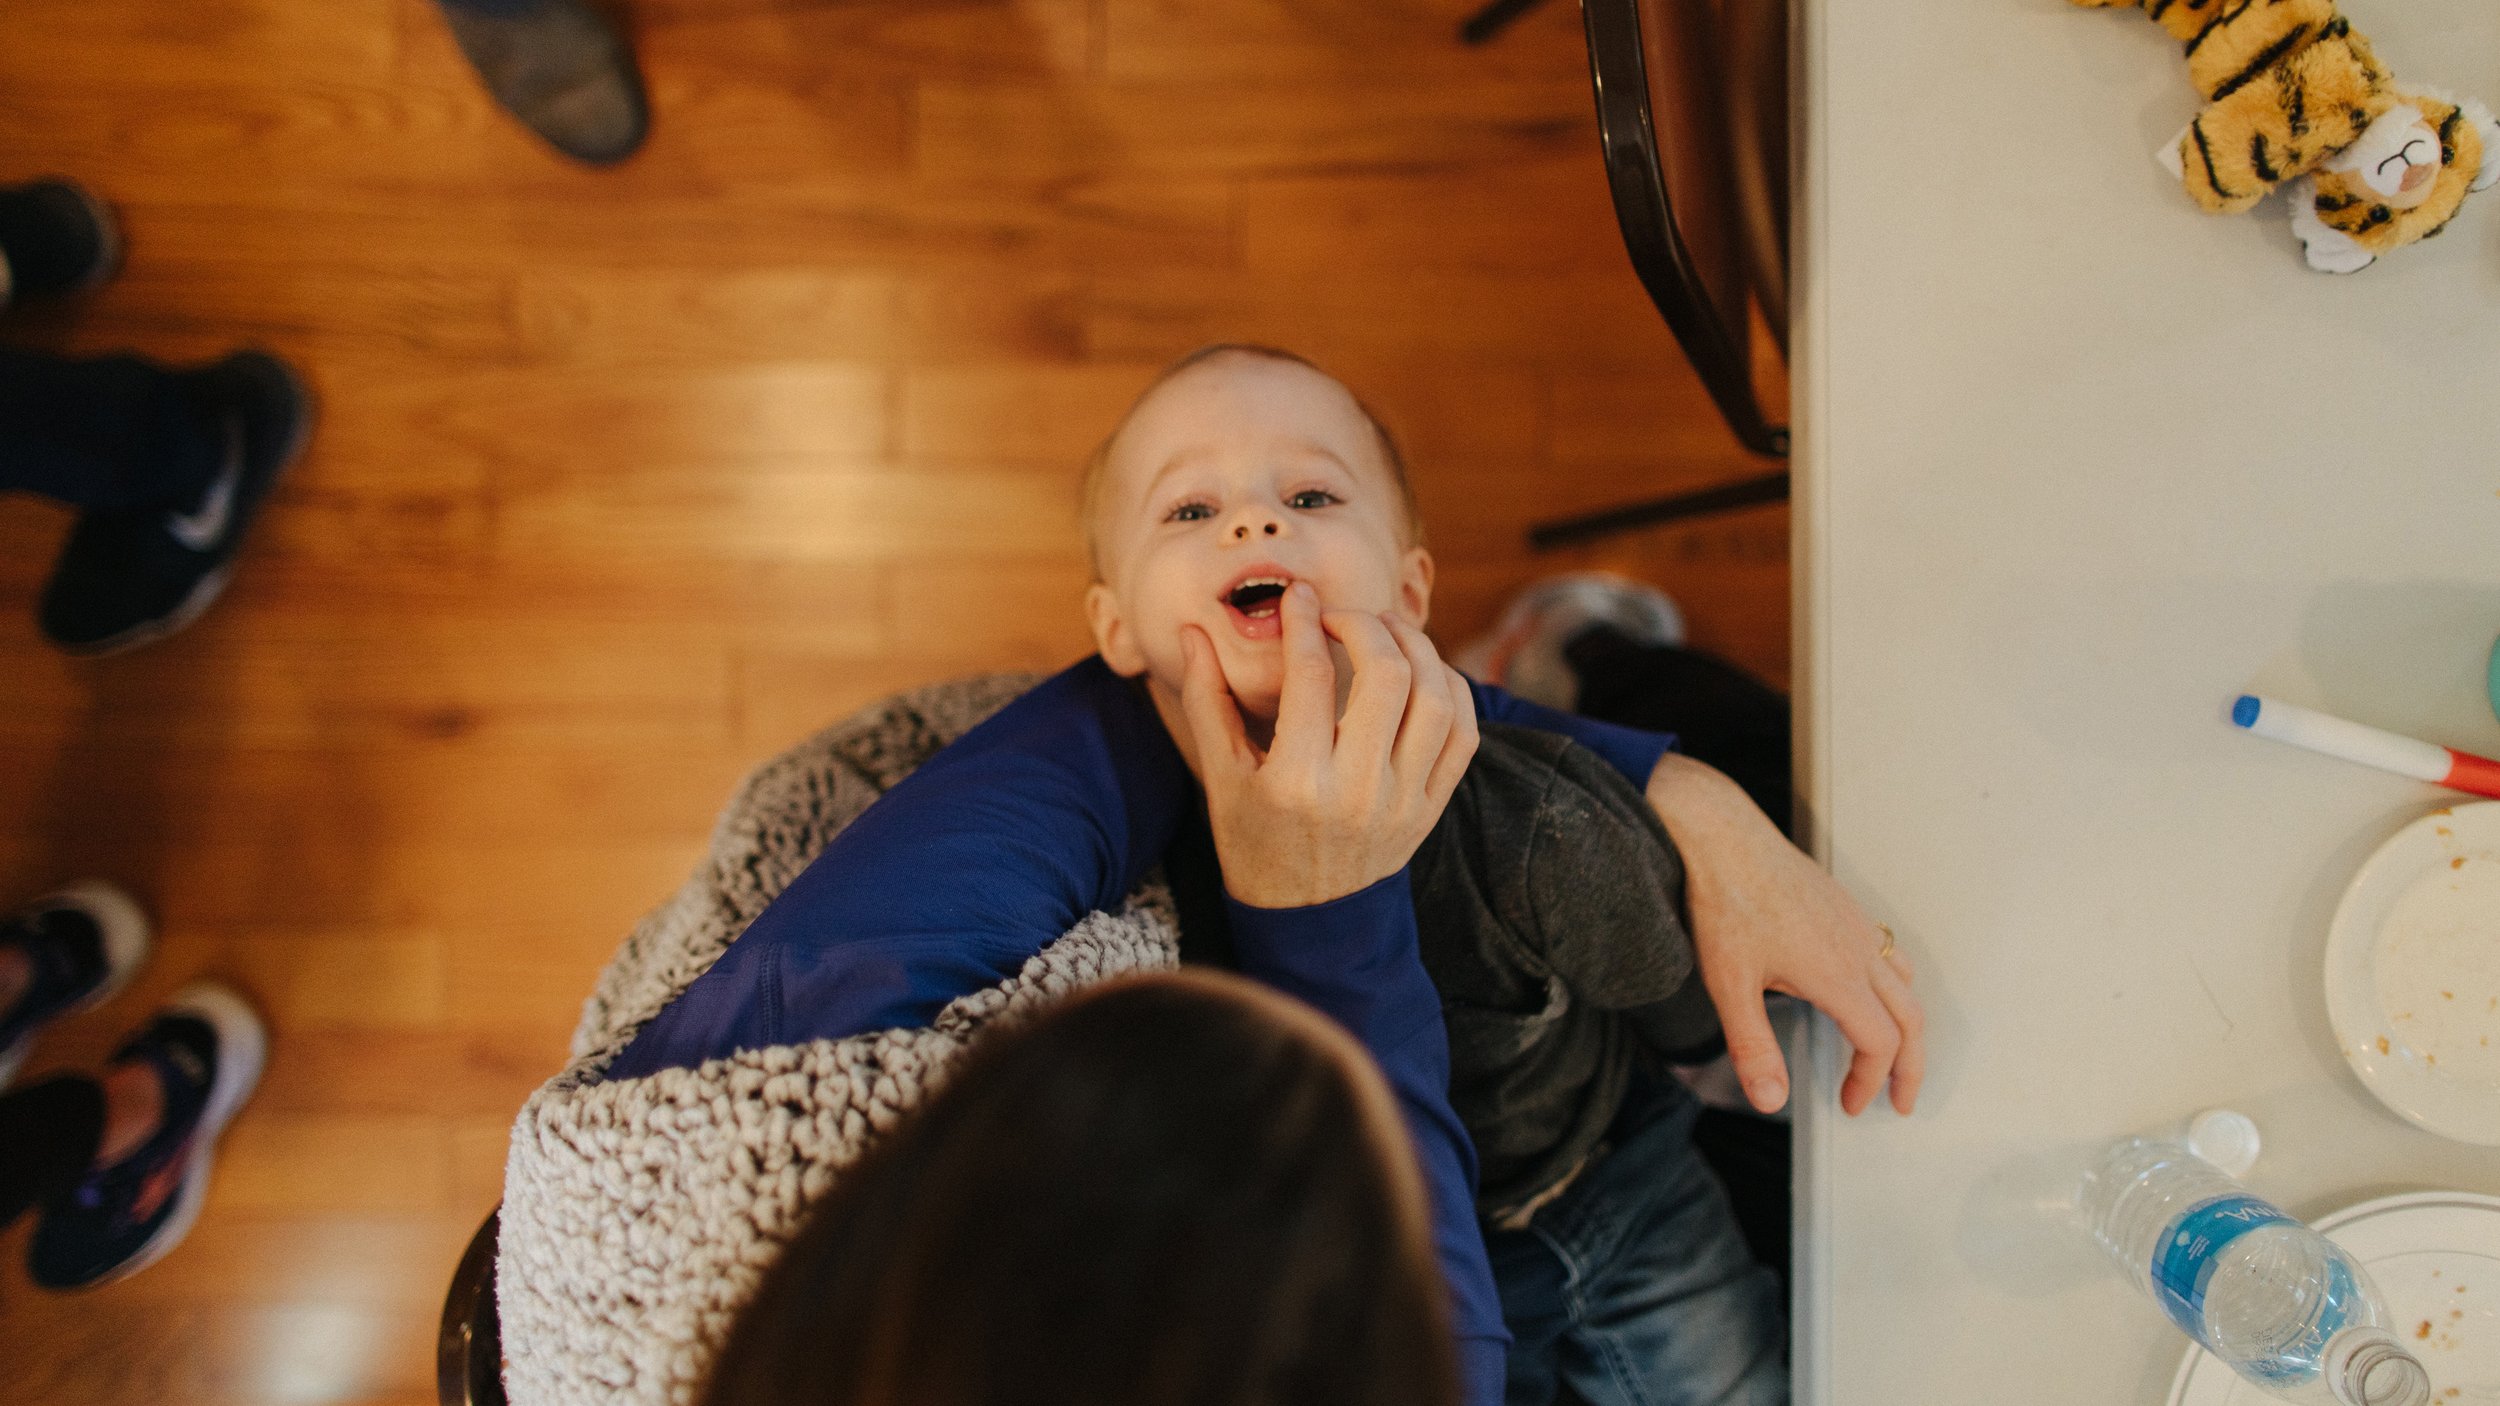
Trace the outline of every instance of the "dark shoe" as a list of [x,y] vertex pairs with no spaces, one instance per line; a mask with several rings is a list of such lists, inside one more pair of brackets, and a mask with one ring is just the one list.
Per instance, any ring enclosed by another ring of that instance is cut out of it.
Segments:
[[117,225],[105,203],[70,181],[53,179],[0,189],[0,306],[16,298],[60,295],[86,290],[107,281],[119,265],[121,242]]
[[71,654],[103,654],[134,647],[172,634],[198,617],[223,589],[248,526],[280,476],[302,453],[314,422],[314,403],[309,389],[287,364],[264,352],[244,351],[187,376],[189,387],[213,422],[222,425],[228,441],[221,471],[199,502],[182,508],[87,512],[78,522],[44,591],[39,608],[40,627],[52,642]]
[[144,960],[150,945],[151,929],[142,907],[118,887],[90,880],[65,889],[0,918],[0,949],[19,949],[32,962],[32,983],[12,1005],[0,1010],[0,1089],[8,1086],[40,1031],[53,1021],[95,1007],[119,989]]
[[143,1061],[155,1069],[164,1092],[164,1114],[157,1130],[138,1150],[109,1167],[97,1169],[62,1197],[45,1203],[28,1249],[31,1278],[45,1288],[61,1290],[94,1286],[128,1276],[160,1259],[186,1236],[205,1199],[215,1140],[258,1082],[266,1054],[266,1031],[257,1015],[241,995],[220,983],[200,982],[186,988],[115,1054],[114,1064]]
[[642,145],[649,122],[647,97],[629,45],[613,24],[582,0],[503,0],[471,6],[456,0],[441,0],[441,12],[490,93],[512,114],[568,156],[588,164],[605,165],[624,160]]

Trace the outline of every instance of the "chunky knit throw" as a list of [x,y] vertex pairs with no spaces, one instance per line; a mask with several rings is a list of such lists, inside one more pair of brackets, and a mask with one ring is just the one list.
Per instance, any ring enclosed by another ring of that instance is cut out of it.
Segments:
[[1012,1025],[1074,991],[1116,975],[1177,965],[1177,930],[1160,887],[1141,890],[1118,915],[1094,912],[1028,962],[1014,979],[950,1003],[929,1027],[763,1049],[639,1079],[607,1081],[600,1074],[642,1027],[704,971],[851,819],[903,776],[1038,680],[1028,676],[987,676],[903,694],[824,731],[759,769],[739,788],[716,826],[708,857],[676,895],[639,924],[599,979],[573,1038],[571,1065],[529,1099],[517,1119],[508,1153],[497,1281],[507,1392],[515,1406],[689,1403],[725,1331],[810,1206],[872,1142],[939,1086],[959,1055],[984,1031]]

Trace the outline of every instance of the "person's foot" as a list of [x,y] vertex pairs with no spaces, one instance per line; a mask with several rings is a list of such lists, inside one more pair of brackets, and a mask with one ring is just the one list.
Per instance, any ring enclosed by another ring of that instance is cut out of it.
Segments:
[[266,352],[245,351],[188,375],[189,385],[213,423],[222,426],[227,445],[219,474],[196,502],[167,509],[88,512],[76,524],[40,600],[40,628],[55,645],[72,654],[106,654],[169,636],[198,617],[223,589],[248,527],[279,477],[303,453],[315,418],[311,391],[289,365]]
[[491,95],[513,115],[566,155],[590,165],[608,165],[625,159],[640,147],[649,129],[648,100],[629,45],[614,24],[583,0],[441,0],[440,8],[455,37]]
[[154,1070],[163,1092],[163,1113],[154,1131],[129,1154],[94,1170],[69,1192],[44,1205],[29,1247],[29,1271],[36,1284],[56,1291],[89,1287],[126,1277],[159,1260],[186,1236],[205,1199],[215,1140],[255,1087],[266,1057],[266,1032],[258,1016],[240,994],[221,984],[202,981],[184,989],[114,1055],[114,1064],[143,1063]]
[[0,307],[17,298],[61,295],[86,290],[107,281],[118,267],[121,245],[118,227],[108,207],[88,191],[66,180],[50,179],[0,188]]
[[1452,664],[1477,681],[1504,688],[1515,696],[1566,711],[1576,706],[1580,684],[1563,651],[1580,634],[1597,626],[1610,626],[1639,643],[1680,646],[1686,636],[1682,615],[1672,600],[1652,586],[1607,572],[1559,574],[1530,584],[1511,600],[1491,632],[1458,648],[1451,656]]
[[143,962],[150,947],[151,927],[141,906],[123,890],[98,880],[73,885],[0,918],[0,1088],[7,1087],[42,1029],[56,1020],[97,1006],[117,991]]

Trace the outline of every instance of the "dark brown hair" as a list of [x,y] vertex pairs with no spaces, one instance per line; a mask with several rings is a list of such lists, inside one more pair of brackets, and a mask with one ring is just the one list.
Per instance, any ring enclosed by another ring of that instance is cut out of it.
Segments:
[[1316,1014],[1238,979],[1196,974],[1117,981],[975,1051],[952,1084],[842,1177],[764,1280],[727,1339],[703,1396],[708,1406],[1444,1406],[1457,1401],[1453,1348],[1418,1173],[1386,1084],[1351,1040]]
[[[1228,342],[1208,345],[1188,354],[1163,369],[1132,401],[1129,409],[1088,458],[1080,488],[1079,509],[1091,568],[1097,581],[1104,579],[1101,562],[1098,518],[1111,449],[1137,409],[1152,394],[1174,378],[1199,365],[1225,356],[1241,356],[1298,365],[1336,381],[1326,369],[1298,353],[1263,344]],[[1347,393],[1372,429],[1397,494],[1401,522],[1408,546],[1422,545],[1423,531],[1404,454],[1384,421],[1367,402],[1347,388]]]

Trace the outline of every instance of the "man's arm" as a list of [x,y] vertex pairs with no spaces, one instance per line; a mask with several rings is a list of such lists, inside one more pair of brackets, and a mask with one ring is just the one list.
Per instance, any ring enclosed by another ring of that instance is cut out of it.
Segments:
[[1843,1111],[1857,1115],[1890,1083],[1894,1108],[1905,1115],[1914,1105],[1924,1070],[1923,1012],[1913,992],[1907,957],[1887,951],[1881,932],[1840,884],[1783,836],[1733,781],[1706,765],[1671,753],[1660,759],[1645,794],[1675,840],[1687,873],[1687,898],[1702,975],[1719,1016],[1736,1074],[1756,1108],[1774,1112],[1789,1097],[1786,1065],[1764,1007],[1763,992],[1776,991],[1803,998],[1834,1020],[1854,1050],[1841,1093]]
[[1787,1069],[1762,1000],[1765,990],[1798,996],[1830,1016],[1853,1045],[1852,1064],[1840,1094],[1844,1110],[1855,1115],[1871,1103],[1889,1078],[1895,1109],[1910,1112],[1924,1075],[1923,1011],[1913,992],[1907,957],[1887,955],[1880,932],[1841,886],[1793,845],[1733,782],[1713,768],[1674,751],[1674,737],[1562,714],[1484,684],[1471,684],[1480,717],[1486,722],[1505,722],[1564,735],[1589,748],[1642,789],[1683,856],[1696,952],[1737,1073],[1752,1104],[1767,1114],[1788,1098]]

